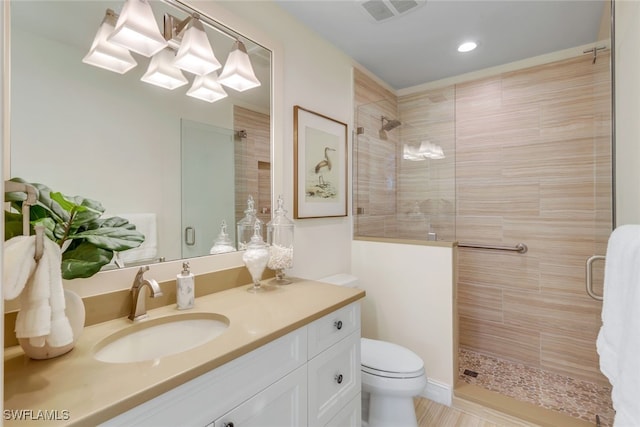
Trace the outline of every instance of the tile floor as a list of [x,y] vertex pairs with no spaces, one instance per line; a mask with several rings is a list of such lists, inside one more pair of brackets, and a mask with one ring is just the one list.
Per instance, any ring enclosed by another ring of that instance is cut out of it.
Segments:
[[[596,415],[599,415],[602,427],[612,426],[614,413],[611,404],[610,396],[611,388],[567,377],[517,363],[500,359],[461,349],[459,353],[459,378],[464,381],[502,394],[523,401],[566,414],[570,416],[595,423]],[[464,374],[465,369],[478,373],[476,378]]]
[[463,411],[434,402],[425,398],[415,398],[414,403],[418,427],[449,427],[453,426],[458,427],[499,427],[506,426],[506,424],[500,424],[486,419],[480,416],[463,412]]

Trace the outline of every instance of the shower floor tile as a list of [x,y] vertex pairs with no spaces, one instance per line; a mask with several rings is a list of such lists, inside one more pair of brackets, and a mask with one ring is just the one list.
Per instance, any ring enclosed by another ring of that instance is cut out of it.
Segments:
[[[612,426],[614,413],[610,399],[611,391],[610,387],[571,378],[521,364],[462,349],[459,352],[459,378],[467,383],[476,385],[518,400],[531,403],[544,408],[560,412],[573,417],[595,423],[596,415],[599,415],[602,427]],[[472,376],[473,372],[478,373],[477,377]],[[472,371],[465,374],[465,370]]]

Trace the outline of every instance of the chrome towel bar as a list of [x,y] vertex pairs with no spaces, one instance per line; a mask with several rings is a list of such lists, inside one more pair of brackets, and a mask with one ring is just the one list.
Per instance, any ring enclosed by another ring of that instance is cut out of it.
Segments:
[[506,251],[517,252],[522,254],[526,253],[528,249],[527,245],[523,243],[519,243],[514,246],[508,246],[492,245],[484,244],[466,243],[458,242],[458,247],[481,249],[493,250]]

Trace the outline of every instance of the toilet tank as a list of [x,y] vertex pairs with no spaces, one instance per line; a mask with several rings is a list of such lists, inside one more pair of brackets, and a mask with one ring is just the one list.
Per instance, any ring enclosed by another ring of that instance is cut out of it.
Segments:
[[345,287],[356,288],[358,284],[358,278],[352,275],[344,273],[339,273],[341,274],[337,274],[318,279],[318,281]]

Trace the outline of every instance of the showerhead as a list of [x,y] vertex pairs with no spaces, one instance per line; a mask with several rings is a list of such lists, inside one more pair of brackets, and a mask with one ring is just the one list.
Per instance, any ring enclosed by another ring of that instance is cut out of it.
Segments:
[[379,138],[383,140],[387,140],[387,134],[386,132],[395,128],[401,125],[401,121],[394,119],[389,119],[385,116],[381,116],[381,128],[379,131]]
[[387,117],[383,116],[381,118],[381,130],[385,131],[389,131],[401,125],[401,121],[394,119],[388,119]]

